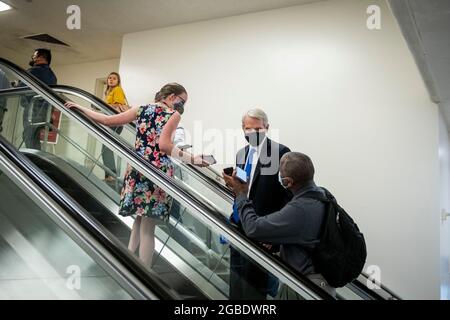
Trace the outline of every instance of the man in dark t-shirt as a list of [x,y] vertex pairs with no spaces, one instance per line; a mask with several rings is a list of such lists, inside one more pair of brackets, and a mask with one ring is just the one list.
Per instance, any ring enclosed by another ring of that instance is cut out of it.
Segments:
[[[50,106],[47,102],[39,98],[35,99],[36,98],[27,97],[24,102],[23,127],[24,125],[23,137],[25,145],[28,148],[40,150],[41,148],[39,134],[45,123]],[[51,59],[51,51],[47,49],[36,49],[29,64],[32,67],[26,71],[31,74],[43,82],[48,85],[53,85],[57,84],[57,79],[50,67]]]

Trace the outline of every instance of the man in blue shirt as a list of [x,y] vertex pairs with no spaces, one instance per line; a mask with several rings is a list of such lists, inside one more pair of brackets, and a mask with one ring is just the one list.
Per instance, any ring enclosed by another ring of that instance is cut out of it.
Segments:
[[[23,137],[25,145],[28,148],[40,150],[41,148],[39,134],[45,123],[50,106],[47,102],[40,99],[32,99],[31,97],[27,97],[23,104],[25,108],[23,116],[23,127],[24,125]],[[57,84],[57,79],[50,67],[52,57],[50,49],[36,49],[29,64],[32,67],[26,71],[48,85],[53,85]]]

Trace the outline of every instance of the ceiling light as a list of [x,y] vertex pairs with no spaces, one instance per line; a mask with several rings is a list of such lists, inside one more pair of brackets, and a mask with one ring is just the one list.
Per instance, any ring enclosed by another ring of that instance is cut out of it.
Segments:
[[12,9],[13,8],[9,5],[1,1],[0,2],[0,12],[5,11]]

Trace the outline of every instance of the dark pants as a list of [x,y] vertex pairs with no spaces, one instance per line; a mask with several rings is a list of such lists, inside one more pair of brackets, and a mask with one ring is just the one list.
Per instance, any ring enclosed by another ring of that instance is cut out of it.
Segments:
[[229,299],[234,300],[240,300],[244,299],[255,300],[265,300],[268,292],[267,283],[268,285],[268,277],[267,272],[263,270],[257,265],[252,262],[250,258],[230,246],[230,286]]
[[[102,156],[103,164],[108,168],[115,174],[117,173],[115,162],[114,153],[104,145],[102,147]],[[111,129],[117,133],[119,135],[120,135],[123,129],[123,127],[111,127]],[[105,178],[106,178],[111,175],[106,172],[105,173]]]
[[40,131],[45,128],[45,123],[47,119],[47,114],[50,107],[48,103],[39,99],[36,99],[33,104],[29,103],[24,107],[23,122],[23,138],[26,148],[41,150],[40,137]]
[[6,103],[6,99],[4,98],[0,98],[0,133],[1,133],[3,129],[2,124],[3,126],[3,121],[5,113],[7,112]]

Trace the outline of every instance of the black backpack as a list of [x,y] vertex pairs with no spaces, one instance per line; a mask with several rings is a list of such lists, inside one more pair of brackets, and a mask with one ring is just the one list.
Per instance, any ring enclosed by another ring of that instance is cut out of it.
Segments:
[[326,210],[320,234],[320,242],[312,253],[312,259],[316,270],[323,276],[330,286],[337,288],[343,286],[357,278],[363,269],[367,255],[365,240],[363,235],[354,221],[337,202],[334,196],[327,189],[321,188],[325,191],[325,195],[318,192],[309,192],[302,196],[302,198],[309,198],[324,202],[326,206]]

